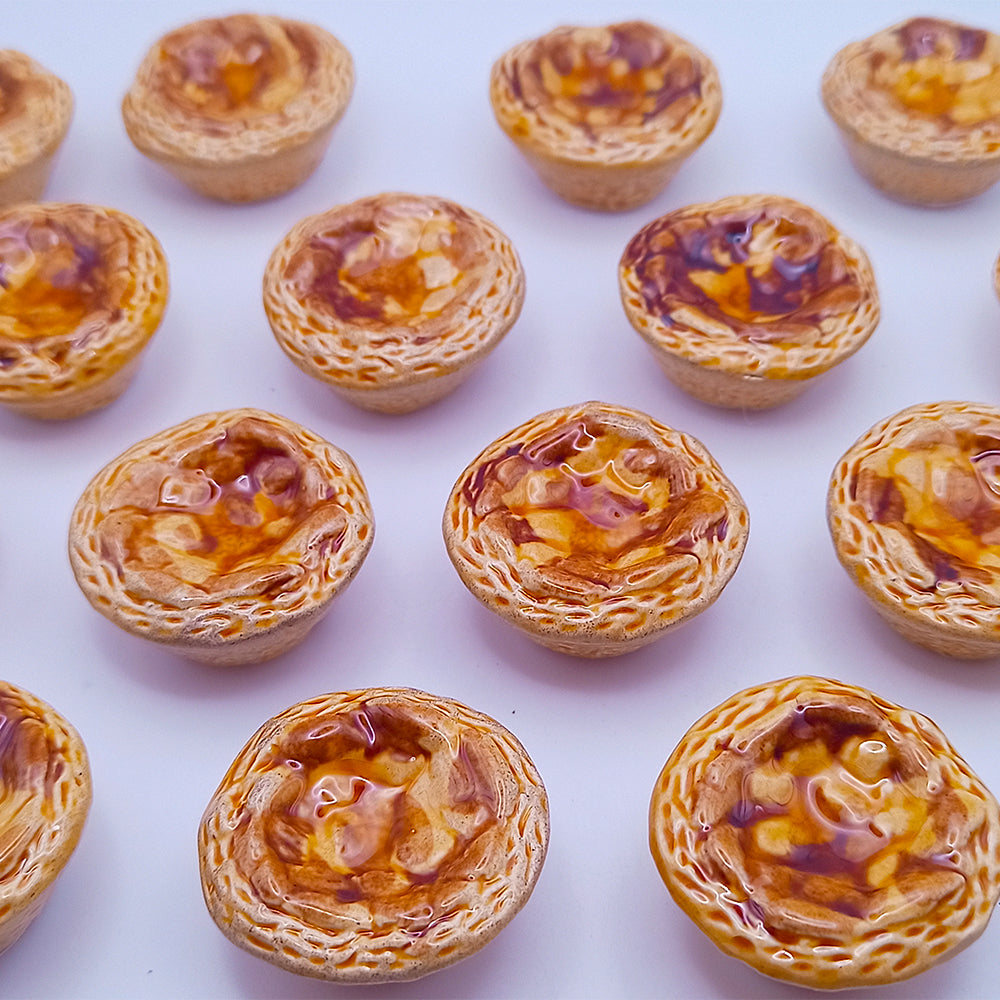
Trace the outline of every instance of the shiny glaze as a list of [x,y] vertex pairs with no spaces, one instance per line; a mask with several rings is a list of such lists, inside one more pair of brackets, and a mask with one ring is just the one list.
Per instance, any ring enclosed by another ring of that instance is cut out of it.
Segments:
[[413,895],[416,914],[401,929],[413,934],[424,934],[442,914],[438,906],[449,898],[449,886],[477,877],[469,861],[477,841],[487,839],[500,820],[500,793],[490,780],[474,736],[459,736],[450,726],[441,729],[393,705],[365,702],[348,713],[320,717],[297,725],[273,750],[263,766],[280,774],[282,783],[263,821],[263,834],[274,872],[289,894],[329,893],[340,904],[383,902]]
[[723,213],[693,214],[681,209],[647,225],[630,241],[623,256],[623,266],[634,269],[647,311],[670,324],[673,311],[692,307],[710,319],[723,323],[749,341],[780,342],[794,335],[796,340],[807,339],[811,331],[817,333],[823,320],[857,304],[859,295],[844,251],[834,242],[836,235],[827,225],[797,209],[776,204]]
[[327,214],[288,263],[284,273],[298,299],[323,311],[330,311],[340,321],[370,326],[414,324],[439,315],[457,297],[472,268],[477,266],[473,226],[457,206],[447,211],[422,199],[384,197],[366,200]]
[[695,557],[702,542],[725,538],[729,519],[724,498],[696,482],[694,471],[682,457],[647,440],[621,435],[617,430],[585,417],[566,422],[536,439],[512,446],[504,455],[481,464],[463,486],[463,497],[477,517],[486,519],[513,541],[518,556],[554,571],[565,590],[628,588],[630,580],[666,558],[681,556]]
[[536,41],[527,57],[513,67],[510,84],[514,96],[529,107],[553,106],[567,119],[585,127],[640,125],[659,118],[681,120],[701,95],[702,70],[688,53],[674,49],[655,28],[642,22],[629,22],[602,29],[560,29]]
[[992,585],[1000,575],[1000,437],[939,426],[902,447],[885,447],[865,457],[854,471],[850,494],[872,523],[892,527],[904,535],[937,584],[957,581]]
[[887,92],[905,109],[949,125],[975,125],[1000,116],[1000,48],[987,32],[934,18],[922,17],[908,20],[893,32],[899,51],[898,59],[889,58],[881,50],[872,56],[872,81]]

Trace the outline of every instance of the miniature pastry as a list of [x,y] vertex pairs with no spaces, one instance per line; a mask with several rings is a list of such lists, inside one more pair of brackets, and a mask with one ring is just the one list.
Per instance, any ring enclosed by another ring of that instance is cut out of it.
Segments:
[[144,347],[160,324],[168,296],[167,264],[160,244],[141,222],[115,209],[81,204],[23,204],[0,210],[0,404],[29,416],[54,419],[74,417],[108,404],[123,392],[136,373]]
[[359,407],[400,414],[434,402],[457,387],[497,344],[518,318],[524,297],[524,277],[519,258],[507,237],[491,222],[472,210],[441,198],[394,193],[365,198],[307,218],[294,227],[272,253],[264,278],[264,306],[278,344],[298,367]]
[[300,642],[328,611],[332,600],[348,586],[367,555],[375,533],[370,504],[359,470],[344,451],[284,417],[254,409],[238,409],[201,415],[137,443],[103,468],[88,485],[74,508],[69,535],[69,557],[78,583],[93,607],[127,632],[161,643],[192,659],[217,664],[241,664],[273,658]]
[[717,71],[709,58],[688,42],[669,31],[640,20],[599,27],[562,27],[510,49],[492,66],[490,96],[496,120],[546,184],[565,200],[591,209],[622,210],[640,206],[660,193],[682,164],[713,130],[721,109],[721,91]]
[[230,202],[247,202],[273,197],[298,186],[316,170],[328,146],[333,129],[342,116],[353,92],[354,72],[351,54],[337,38],[318,26],[272,16],[241,14],[195,21],[165,35],[148,51],[121,106],[126,130],[135,146],[194,190],[206,196]]
[[48,704],[10,683],[0,681],[0,873],[0,953],[19,938],[47,902],[54,883],[78,844],[91,802],[91,780],[86,750],[78,732]]
[[50,176],[56,153],[67,133],[73,115],[73,97],[68,85],[25,54],[11,50],[0,50],[0,207],[24,201],[37,201],[42,197]]
[[291,972],[343,983],[372,983],[415,979],[463,959],[492,940],[528,901],[544,862],[549,832],[547,797],[536,768],[517,739],[495,720],[457,702],[405,688],[375,688],[322,696],[294,706],[264,724],[237,757],[208,806],[199,829],[200,870],[205,901],[220,930],[236,945]]
[[920,645],[957,658],[982,658],[1000,655],[1000,407],[964,402],[942,402],[912,406],[870,428],[839,460],[831,478],[828,497],[828,521],[836,552],[845,569],[882,617],[903,636]]
[[1000,894],[1000,815],[995,799],[931,720],[853,685],[816,677],[793,677],[741,691],[704,716],[684,736],[665,765],[654,788],[650,810],[650,845],[658,870],[675,901],[716,946],[768,976],[817,989],[864,987],[905,980],[953,956],[983,933]]
[[930,205],[944,205],[968,199],[990,188],[1000,177],[1000,35],[933,17],[917,17],[888,28],[862,41],[849,44],[834,57],[823,75],[822,96],[827,110],[839,129],[849,154],[858,171],[883,192],[902,201]]
[[622,654],[645,645],[707,608],[717,599],[739,563],[748,536],[748,512],[738,492],[700,442],[637,411],[596,401],[546,412],[522,424],[487,447],[458,478],[444,513],[443,530],[448,553],[465,586],[487,607],[546,647],[579,656],[598,657]]
[[791,199],[770,195],[732,196],[675,210],[646,225],[627,245],[619,265],[619,291],[629,321],[650,347],[668,378],[690,395],[714,405],[737,408],[764,408],[784,403],[800,394],[809,382],[858,350],[875,329],[881,312],[872,268],[865,251],[815,210]]

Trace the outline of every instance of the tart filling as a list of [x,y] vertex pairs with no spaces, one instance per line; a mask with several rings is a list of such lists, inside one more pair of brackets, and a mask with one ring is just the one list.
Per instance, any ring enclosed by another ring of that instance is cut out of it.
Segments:
[[542,414],[491,444],[458,479],[445,513],[444,530],[451,558],[464,582],[481,601],[505,617],[553,642],[599,649],[607,642],[631,646],[656,637],[657,631],[697,613],[713,601],[736,568],[748,535],[747,512],[736,490],[698,441],[638,413],[597,402]]
[[948,957],[983,933],[1000,893],[1000,815],[996,801],[931,721],[850,684],[813,677],[796,677],[749,689],[733,696],[694,725],[670,756],[653,791],[650,816],[651,848],[659,870],[676,902],[718,946],[768,975],[807,986],[832,989],[905,980]]
[[159,325],[167,302],[167,264],[160,244],[142,223],[117,210],[81,204],[23,204],[0,211],[0,403],[29,405],[81,393],[111,378],[138,355]]
[[51,707],[15,685],[0,681],[0,950],[11,945],[41,909],[53,882],[70,857],[80,837],[92,797],[87,753],[76,731]]
[[629,321],[652,347],[711,368],[775,379],[803,379],[822,373],[857,350],[868,338],[879,320],[879,304],[870,263],[863,250],[814,210],[793,200],[774,196],[738,196],[675,210],[646,225],[627,245],[619,266],[620,293]]
[[203,415],[137,444],[101,471],[84,492],[74,512],[70,541],[71,560],[82,590],[97,609],[125,629],[164,642],[178,642],[191,654],[225,662],[227,645],[239,647],[299,619],[311,620],[353,577],[370,548],[374,530],[369,502],[358,469],[344,452],[294,423],[262,411],[244,409]]
[[328,695],[295,706],[266,723],[238,756],[206,810],[198,837],[205,902],[224,933],[243,948],[295,972],[345,982],[372,982],[416,978],[461,959],[491,940],[525,903],[540,872],[548,840],[547,800],[539,776],[518,741],[497,722],[458,703],[409,689],[387,688]]

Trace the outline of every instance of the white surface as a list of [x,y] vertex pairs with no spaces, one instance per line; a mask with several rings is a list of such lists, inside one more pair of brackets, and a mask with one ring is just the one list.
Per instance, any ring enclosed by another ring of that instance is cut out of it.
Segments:
[[[170,260],[172,292],[166,316],[134,384],[115,405],[82,420],[50,425],[0,413],[0,604],[4,618],[0,672],[57,706],[79,728],[90,749],[96,796],[84,837],[40,919],[0,961],[0,997],[794,997],[800,991],[765,979],[718,952],[673,904],[654,869],[646,843],[646,805],[655,777],[679,737],[704,712],[742,687],[794,673],[815,672],[857,683],[935,718],[993,790],[1000,790],[995,732],[1000,673],[997,664],[961,664],[909,646],[877,620],[838,564],[827,534],[823,504],[828,477],[841,453],[876,420],[914,402],[950,398],[997,402],[1000,385],[1000,309],[990,279],[1000,244],[1000,187],[964,207],[926,211],[887,201],[853,172],[817,96],[820,74],[837,47],[920,11],[903,2],[731,2],[271,3],[269,10],[323,23],[347,44],[356,60],[357,91],[318,173],[300,189],[271,203],[241,207],[210,203],[191,194],[131,148],[118,107],[144,50],[163,32],[194,17],[227,11],[205,2],[94,3],[3,0],[0,44],[30,53],[71,83],[78,109],[49,190],[50,198],[111,204],[139,217],[160,237]],[[533,755],[550,792],[553,834],[546,866],[529,905],[493,943],[466,962],[416,983],[351,990],[289,975],[233,947],[215,928],[201,900],[194,838],[201,811],[235,754],[261,722],[294,702],[326,691],[385,684],[411,685],[462,700],[508,724]],[[352,453],[367,480],[377,519],[375,546],[355,582],[305,644],[276,662],[222,671],[194,665],[120,632],[91,609],[75,586],[64,551],[69,511],[91,475],[132,442],[200,412],[243,404],[274,410],[311,427]],[[751,511],[751,538],[740,568],[717,604],[673,636],[620,660],[587,662],[544,651],[494,618],[466,592],[446,557],[439,527],[446,496],[461,470],[489,441],[540,411],[590,398],[631,405],[702,439],[741,490]],[[404,417],[382,417],[353,409],[289,363],[271,337],[259,298],[262,269],[275,243],[299,218],[386,189],[445,195],[491,216],[513,238],[527,271],[528,297],[519,323],[471,381],[436,407]],[[758,190],[789,195],[812,204],[867,247],[884,301],[881,326],[861,352],[785,408],[758,414],[718,411],[690,400],[666,381],[620,309],[615,267],[626,242],[647,220],[684,204]],[[601,215],[572,208],[542,187],[495,124],[486,98],[489,66],[508,46],[564,22],[602,23],[634,16],[658,20],[700,45],[721,69],[725,107],[715,132],[656,202],[627,214]],[[996,995],[1000,966],[1000,920],[972,950],[907,984],[849,996],[974,998]],[[1000,31],[997,4],[939,2],[933,11]]]

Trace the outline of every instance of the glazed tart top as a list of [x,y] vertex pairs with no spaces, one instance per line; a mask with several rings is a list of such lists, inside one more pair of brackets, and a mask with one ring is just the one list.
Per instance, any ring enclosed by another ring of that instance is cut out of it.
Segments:
[[0,50],[0,180],[40,156],[53,152],[67,132],[73,110],[73,99],[68,85],[26,55],[13,50]]
[[536,144],[568,158],[599,159],[608,162],[651,159],[697,146],[714,127],[722,104],[717,74],[711,61],[694,46],[670,32],[643,21],[632,21],[601,27],[560,27],[545,35],[514,47],[494,65],[490,87],[495,113],[504,130],[520,142]]
[[901,23],[845,48],[832,60],[823,79],[823,96],[828,109],[840,126],[854,131],[863,139],[903,152],[945,159],[1000,157],[1000,35],[932,17],[917,17]]
[[187,608],[205,609],[200,630],[234,638],[249,628],[274,624],[281,614],[325,602],[340,584],[350,579],[368,552],[373,533],[370,505],[357,468],[344,452],[293,422],[259,410],[241,409],[199,416],[135,445],[100,471],[78,501],[71,528],[71,554],[79,581],[90,598],[141,625],[145,622],[162,632],[190,632],[190,621],[174,612]]
[[382,381],[422,364],[446,366],[461,364],[503,335],[519,314],[524,292],[523,271],[514,249],[502,231],[481,215],[446,199],[390,192],[362,199],[302,220],[285,238],[272,255],[265,280],[265,308],[284,346],[307,358],[322,349],[326,377],[365,383]]
[[1000,893],[1000,814],[995,800],[931,721],[852,685],[813,677],[796,677],[742,691],[706,715],[685,735],[662,771],[651,803],[651,844],[660,872],[678,903],[723,948],[769,975],[828,989],[892,981],[918,973],[982,932]]
[[160,322],[167,300],[167,268],[161,245],[142,223],[117,210],[87,204],[22,204],[0,210],[0,396],[73,388],[112,374],[142,349]]
[[699,442],[634,411],[593,402],[540,415],[491,444],[459,478],[445,516],[446,534],[452,534],[452,557],[457,566],[516,605],[551,606],[583,621],[595,615],[680,615],[694,595],[724,584],[740,559],[747,534],[746,509],[735,489]]
[[858,349],[870,335],[879,319],[878,297],[870,264],[864,251],[815,210],[791,199],[770,195],[738,196],[678,209],[647,224],[626,246],[619,268],[621,294],[628,315],[641,334],[653,344],[699,362],[775,377],[805,377],[820,373]]
[[343,44],[318,26],[271,16],[240,14],[192,22],[163,36],[146,55],[122,107],[130,134],[140,149],[187,158],[218,158],[266,154],[300,141],[302,132],[334,124],[344,111],[353,89],[353,61]]
[[273,947],[286,946],[286,956],[336,967],[335,973],[312,971],[336,979],[412,978],[461,958],[494,934],[515,914],[531,892],[544,858],[548,834],[547,800],[540,778],[518,741],[497,722],[456,702],[408,689],[386,688],[327,695],[293,707],[265,724],[239,755],[206,810],[202,828],[202,866],[209,906],[243,911],[251,939],[274,931]]
[[993,623],[1000,600],[1000,408],[970,403],[945,402],[912,406],[874,427],[849,449],[835,470],[830,487],[829,516],[840,558],[859,574],[859,581],[886,588],[891,599],[913,607],[926,607],[926,614],[974,619],[982,624]]

